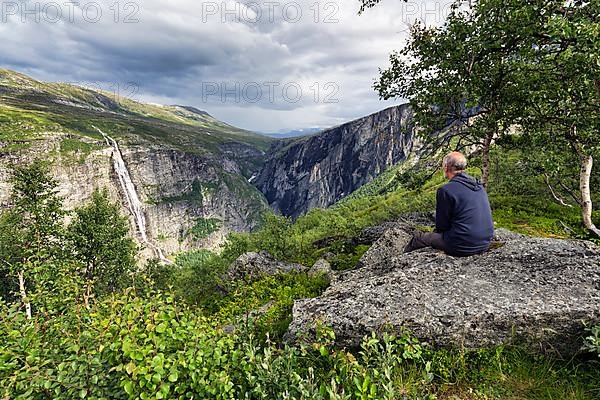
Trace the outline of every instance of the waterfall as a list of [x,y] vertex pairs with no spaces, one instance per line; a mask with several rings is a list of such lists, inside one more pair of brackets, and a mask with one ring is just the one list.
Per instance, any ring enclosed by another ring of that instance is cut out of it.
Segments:
[[134,218],[135,223],[141,238],[142,242],[152,248],[160,260],[166,263],[172,263],[164,255],[161,249],[148,240],[146,219],[142,207],[142,203],[131,178],[130,174],[124,161],[118,144],[115,140],[98,128],[93,127],[100,132],[109,146],[113,148],[112,156],[114,169],[118,177],[120,185],[125,195],[128,207]]

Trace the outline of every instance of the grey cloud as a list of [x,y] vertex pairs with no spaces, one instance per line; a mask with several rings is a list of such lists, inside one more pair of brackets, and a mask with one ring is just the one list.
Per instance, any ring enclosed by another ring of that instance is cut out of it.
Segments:
[[[260,23],[221,22],[220,18],[209,18],[203,22],[201,3],[190,0],[166,1],[146,0],[140,4],[137,24],[114,23],[108,16],[94,25],[81,19],[53,24],[22,22],[15,18],[0,26],[0,63],[5,67],[16,69],[42,79],[68,81],[98,82],[107,85],[134,82],[140,87],[138,99],[147,101],[195,105],[228,122],[245,128],[264,131],[300,128],[307,126],[329,126],[376,111],[391,104],[379,101],[371,86],[379,68],[386,65],[389,52],[401,46],[403,17],[400,2],[386,2],[362,16],[357,17],[358,2],[340,2],[337,18],[341,22],[332,24],[315,23],[309,9],[314,0],[302,0],[303,18],[296,23],[287,22],[278,13],[275,22],[268,22],[264,15]],[[206,84],[212,82],[233,87],[237,82],[242,86],[254,82],[263,85],[267,82],[298,83],[303,88],[303,97],[297,102],[288,102],[279,92],[272,103],[266,91],[258,102],[235,102],[230,95],[223,104],[219,93],[207,97],[202,95]],[[338,86],[337,103],[323,104],[324,85],[331,81]],[[320,88],[321,102],[315,103],[310,87],[316,82]],[[106,11],[114,1],[105,0],[100,3]]]

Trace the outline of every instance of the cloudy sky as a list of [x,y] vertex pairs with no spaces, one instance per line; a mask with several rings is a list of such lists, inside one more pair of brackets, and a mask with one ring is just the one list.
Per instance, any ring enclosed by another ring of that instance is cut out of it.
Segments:
[[0,66],[28,74],[40,80],[71,82],[93,87],[97,86],[143,102],[192,105],[209,112],[217,118],[246,129],[267,132],[334,125],[369,114],[401,101],[381,102],[372,87],[380,67],[386,67],[389,53],[403,44],[409,22],[419,19],[437,25],[447,13],[447,1],[426,0],[406,3],[399,0],[385,0],[377,7],[358,17],[359,0],[233,1],[163,0],[123,1],[105,0],[72,2],[54,1],[2,1],[0,28]]

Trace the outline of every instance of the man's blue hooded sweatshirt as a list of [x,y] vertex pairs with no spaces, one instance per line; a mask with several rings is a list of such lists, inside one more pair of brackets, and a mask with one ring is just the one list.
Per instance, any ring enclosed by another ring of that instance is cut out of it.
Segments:
[[456,256],[466,256],[482,252],[488,249],[494,233],[494,228],[488,196],[482,185],[472,177],[463,172],[452,178],[450,182],[438,189],[437,194],[436,217],[436,231],[443,234],[443,238],[447,248],[447,253]]

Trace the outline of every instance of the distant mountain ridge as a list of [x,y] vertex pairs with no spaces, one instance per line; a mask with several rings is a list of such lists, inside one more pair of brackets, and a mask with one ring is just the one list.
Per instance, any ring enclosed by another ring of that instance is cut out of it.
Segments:
[[273,138],[279,139],[294,138],[310,135],[316,134],[326,129],[323,128],[315,127],[313,128],[307,128],[288,131],[280,132],[263,133],[263,135]]

